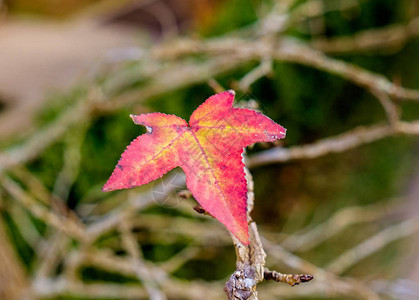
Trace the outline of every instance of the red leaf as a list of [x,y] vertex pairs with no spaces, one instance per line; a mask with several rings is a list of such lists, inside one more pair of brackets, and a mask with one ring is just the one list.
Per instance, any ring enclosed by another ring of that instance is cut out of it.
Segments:
[[154,113],[139,115],[130,115],[135,123],[146,127],[147,133],[139,136],[127,147],[108,181],[102,191],[130,188],[148,183],[162,176],[173,168],[180,166],[186,174],[186,185],[200,205],[223,224],[246,246],[249,242],[247,216],[247,187],[242,158],[243,148],[253,143],[265,141],[273,141],[284,137],[286,130],[267,117],[260,113],[247,109],[232,108],[235,92],[231,90],[211,96],[193,112],[188,126],[186,121],[176,116],[159,113]]

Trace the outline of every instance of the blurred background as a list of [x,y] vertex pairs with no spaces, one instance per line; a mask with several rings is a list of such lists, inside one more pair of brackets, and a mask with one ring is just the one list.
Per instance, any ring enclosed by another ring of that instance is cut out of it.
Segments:
[[101,188],[110,175],[122,152],[132,139],[145,131],[130,120],[129,115],[158,111],[188,119],[191,113],[209,96],[225,89],[236,90],[236,105],[257,109],[288,129],[286,139],[276,144],[257,144],[247,150],[246,161],[255,182],[255,207],[251,215],[258,225],[267,256],[267,267],[285,273],[309,273],[316,278],[310,283],[292,288],[280,283],[264,282],[258,286],[260,299],[419,299],[419,160],[419,1],[415,0],[132,0],[0,0],[0,299],[227,299],[222,287],[235,269],[235,252],[229,234],[219,222],[193,211],[194,199],[182,197],[184,178],[180,169],[175,169],[160,180],[131,190],[103,193]]

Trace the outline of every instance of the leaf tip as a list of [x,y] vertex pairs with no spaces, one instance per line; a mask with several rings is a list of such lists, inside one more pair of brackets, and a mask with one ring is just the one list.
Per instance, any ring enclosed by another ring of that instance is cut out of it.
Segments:
[[137,115],[131,114],[129,116],[135,124],[139,124],[136,122],[136,119]]
[[109,177],[109,179],[104,185],[101,190],[103,191],[101,192],[108,192],[113,191],[118,189],[118,188],[112,180],[112,175],[110,179]]
[[108,186],[107,182],[102,188],[102,190],[101,188],[102,192],[107,192],[113,190]]

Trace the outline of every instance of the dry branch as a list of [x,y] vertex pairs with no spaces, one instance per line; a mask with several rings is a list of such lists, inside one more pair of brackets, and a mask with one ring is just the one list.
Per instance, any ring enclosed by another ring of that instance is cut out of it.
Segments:
[[127,251],[130,256],[131,263],[137,277],[142,282],[144,286],[147,291],[150,300],[163,300],[167,299],[166,295],[162,292],[158,284],[158,281],[154,278],[154,274],[146,265],[143,260],[143,256],[135,238],[131,231],[129,220],[125,219],[120,225],[121,230],[122,234],[122,243],[124,247]]
[[361,52],[366,52],[371,53],[372,51],[385,52],[393,52],[400,49],[402,47],[411,39],[419,36],[419,18],[417,17],[410,21],[407,25],[398,24],[389,26],[382,28],[363,31],[350,36],[329,39],[321,38],[314,39],[310,44],[316,49],[329,54],[341,54]]
[[88,238],[82,224],[79,223],[78,220],[71,216],[63,216],[49,210],[40,204],[23,190],[20,186],[9,177],[4,176],[0,180],[5,191],[9,193],[12,197],[18,201],[26,208],[30,210],[33,215],[42,220],[47,224],[57,229],[78,240],[84,241]]
[[[154,299],[175,298],[196,299],[201,298],[218,299],[222,297],[221,282],[212,283],[195,280],[187,282],[173,278],[172,273],[200,253],[201,245],[225,246],[231,243],[214,223],[197,224],[183,218],[167,219],[170,224],[164,223],[161,218],[150,216],[135,221],[136,214],[159,200],[149,191],[139,194],[131,192],[123,194],[129,200],[108,211],[106,205],[96,205],[97,209],[83,223],[74,215],[54,210],[52,193],[21,166],[41,156],[46,148],[81,128],[85,129],[98,117],[142,102],[149,98],[192,85],[206,82],[223,73],[234,70],[244,64],[260,62],[260,65],[242,77],[237,86],[244,91],[249,90],[254,82],[271,71],[271,64],[276,61],[300,64],[333,74],[364,88],[376,97],[385,110],[388,123],[362,127],[306,145],[266,150],[246,158],[246,165],[251,168],[263,165],[300,159],[308,159],[341,152],[391,136],[400,134],[419,135],[419,121],[400,122],[400,108],[395,101],[419,101],[419,91],[399,86],[383,76],[338,59],[329,57],[324,53],[342,53],[377,50],[392,51],[419,35],[418,17],[405,26],[395,25],[385,28],[365,31],[350,37],[325,40],[315,39],[309,44],[284,36],[285,30],[309,18],[322,17],[327,10],[345,10],[359,6],[358,1],[339,1],[326,8],[322,1],[310,0],[293,10],[296,0],[288,0],[276,4],[268,14],[250,26],[220,37],[202,40],[179,38],[170,43],[163,43],[151,49],[138,49],[142,54],[135,72],[118,69],[100,88],[94,80],[89,79],[87,95],[78,99],[56,119],[30,134],[23,142],[0,152],[0,182],[5,193],[20,204],[19,210],[11,211],[17,219],[25,210],[48,225],[48,231],[43,240],[39,240],[36,247],[46,253],[37,258],[39,269],[34,276],[32,287],[37,297],[58,297],[72,295],[83,298],[150,298]],[[263,240],[268,257],[272,262],[284,264],[291,269],[314,275],[317,279],[302,289],[291,289],[271,284],[259,288],[269,298],[309,296],[330,297],[343,295],[365,299],[379,299],[378,294],[360,280],[338,277],[332,272],[341,273],[364,258],[394,241],[418,231],[418,222],[412,219],[387,228],[341,255],[325,269],[317,266],[288,251],[304,247],[313,247],[355,222],[371,221],[381,217],[386,212],[364,208],[351,208],[336,213],[332,218],[315,228],[287,239],[282,247],[268,240]],[[256,285],[265,278],[293,284],[311,278],[306,276],[287,275],[265,269],[265,253],[256,225],[249,216],[250,245],[246,247],[233,238],[237,256],[236,269],[226,285],[227,294],[233,299],[257,299]],[[153,224],[161,233],[153,233],[151,241],[176,241],[179,237],[193,241],[187,247],[164,262],[154,263],[142,258],[137,239],[132,233],[133,228]],[[79,153],[83,135],[81,131],[73,148],[69,147],[73,142],[67,143],[65,164],[56,183],[56,192],[65,199],[77,173],[80,161]],[[137,278],[143,284],[123,285],[105,283],[84,284],[80,278],[79,269],[85,266],[93,266],[99,269]],[[111,231],[117,232],[117,237],[111,241],[119,247],[121,237],[128,256],[116,256],[111,249],[97,249],[95,243]],[[184,184],[184,174],[174,173],[167,179],[180,186]],[[253,189],[251,175],[247,173],[249,188],[249,215],[253,207]],[[23,232],[23,236],[32,246],[38,236]],[[125,87],[142,81],[138,88],[121,94]],[[10,171],[23,185],[13,180],[5,171]],[[26,221],[22,218],[17,226],[22,227]],[[220,88],[214,79],[212,86]],[[57,275],[59,268],[65,268]]]
[[336,75],[356,84],[371,91],[377,90],[387,94],[395,99],[419,101],[419,91],[405,88],[391,82],[382,75],[368,71],[362,68],[346,62],[328,57],[324,54],[296,41],[288,40],[280,42],[278,47],[273,51],[274,57],[281,61],[297,63],[318,69]]
[[346,295],[354,296],[358,296],[362,299],[375,300],[380,298],[377,293],[372,290],[365,284],[355,279],[349,278],[341,278],[329,271],[317,266],[286,250],[282,247],[271,242],[265,238],[263,238],[263,243],[270,259],[284,264],[291,268],[305,273],[312,274],[316,280],[300,291],[300,289],[295,290],[296,294],[300,293],[307,295],[311,295],[319,293],[322,295],[329,295],[330,297]]
[[327,269],[336,274],[341,274],[356,263],[377,251],[378,251],[390,243],[416,233],[419,229],[419,219],[415,217],[389,227],[381,231],[353,248],[348,250],[329,264]]
[[248,186],[247,210],[249,226],[249,245],[246,246],[242,244],[232,235],[237,257],[236,266],[236,271],[230,277],[225,286],[225,290],[229,299],[234,300],[258,300],[258,294],[256,290],[257,284],[264,279],[269,280],[273,279],[278,282],[284,282],[293,285],[310,281],[314,277],[310,275],[301,275],[283,274],[273,271],[268,271],[265,267],[265,259],[266,255],[259,235],[256,223],[251,219],[250,214],[254,206],[254,186],[253,179],[248,169],[245,168],[246,178]]
[[30,290],[30,284],[27,279],[22,263],[19,260],[11,246],[7,233],[3,225],[3,219],[0,214],[0,298],[5,300],[24,299],[32,299],[33,296]]
[[384,138],[398,134],[404,134],[419,135],[419,121],[415,121],[410,123],[404,122],[400,122],[395,125],[375,125],[368,127],[359,127],[342,134],[329,138],[322,139],[314,143],[301,146],[295,146],[288,148],[273,148],[253,155],[246,158],[246,165],[250,168],[274,163],[305,159],[311,159],[327,155],[333,153],[340,153]]
[[[112,211],[108,214],[104,216],[99,220],[89,226],[87,230],[90,236],[93,240],[115,228],[124,220],[131,217],[139,211],[149,206],[154,203],[159,203],[160,199],[153,194],[152,191],[147,191],[146,193],[134,195],[128,199],[128,201],[123,205]],[[164,179],[172,183],[171,188],[165,189],[168,194],[175,190],[176,186],[184,186],[185,178],[184,174],[175,171]],[[167,194],[160,194],[159,197],[167,197]],[[164,180],[160,185],[165,185]],[[157,187],[155,188],[159,190],[162,188]]]
[[296,232],[281,242],[281,246],[290,251],[295,251],[304,252],[309,250],[316,246],[321,244],[326,240],[340,233],[345,229],[354,224],[366,222],[372,222],[389,215],[388,214],[394,211],[395,205],[393,202],[390,206],[386,205],[378,204],[363,207],[361,206],[357,206],[344,208],[336,212],[323,223],[316,226],[310,226],[306,229],[302,229],[301,232]]
[[[109,101],[106,95],[96,92],[97,88],[91,88],[85,101],[78,100],[73,107],[65,111],[60,117],[31,136],[25,143],[9,149],[0,155],[0,171],[34,159],[48,146],[63,135],[74,123],[87,122],[93,117],[92,111],[103,114],[162,93],[200,82],[205,82],[217,75],[237,67],[246,62],[268,58],[305,65],[334,74],[369,90],[382,92],[396,99],[419,100],[419,91],[404,88],[392,83],[383,76],[339,60],[328,57],[322,53],[292,39],[283,37],[276,42],[266,39],[260,39],[257,43],[260,47],[254,48],[255,40],[250,41],[229,36],[205,41],[181,39],[174,44],[164,45],[147,54],[152,57],[150,66],[143,75],[152,79],[151,83],[136,91],[121,95]],[[156,59],[164,60],[170,58],[204,53],[211,55],[212,59],[207,62],[201,63],[197,61],[189,63],[183,61],[171,64],[163,69],[158,68]],[[262,63],[262,70],[257,70],[256,75],[261,71],[265,72],[266,68]],[[418,20],[414,19],[411,24],[416,24]],[[418,30],[408,29],[416,34]],[[380,40],[387,40],[381,36]],[[246,88],[247,83],[242,87]]]

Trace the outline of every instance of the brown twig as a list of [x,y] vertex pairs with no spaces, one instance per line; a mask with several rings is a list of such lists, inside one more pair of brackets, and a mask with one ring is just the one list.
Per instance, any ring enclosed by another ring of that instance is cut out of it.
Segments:
[[297,275],[299,274],[284,274],[274,271],[268,270],[270,269],[265,268],[264,271],[264,279],[267,280],[272,280],[278,282],[286,283],[290,285],[290,286],[294,286],[299,284],[301,283],[308,282],[314,279],[315,278],[311,275],[303,274]]
[[340,278],[334,274],[286,250],[278,244],[275,244],[263,237],[264,244],[270,259],[276,261],[283,263],[289,267],[306,273],[313,274],[316,280],[303,289],[310,295],[319,293],[319,289],[321,290],[320,294],[336,295],[359,295],[361,299],[376,300],[380,299],[377,293],[365,284],[353,278]]

